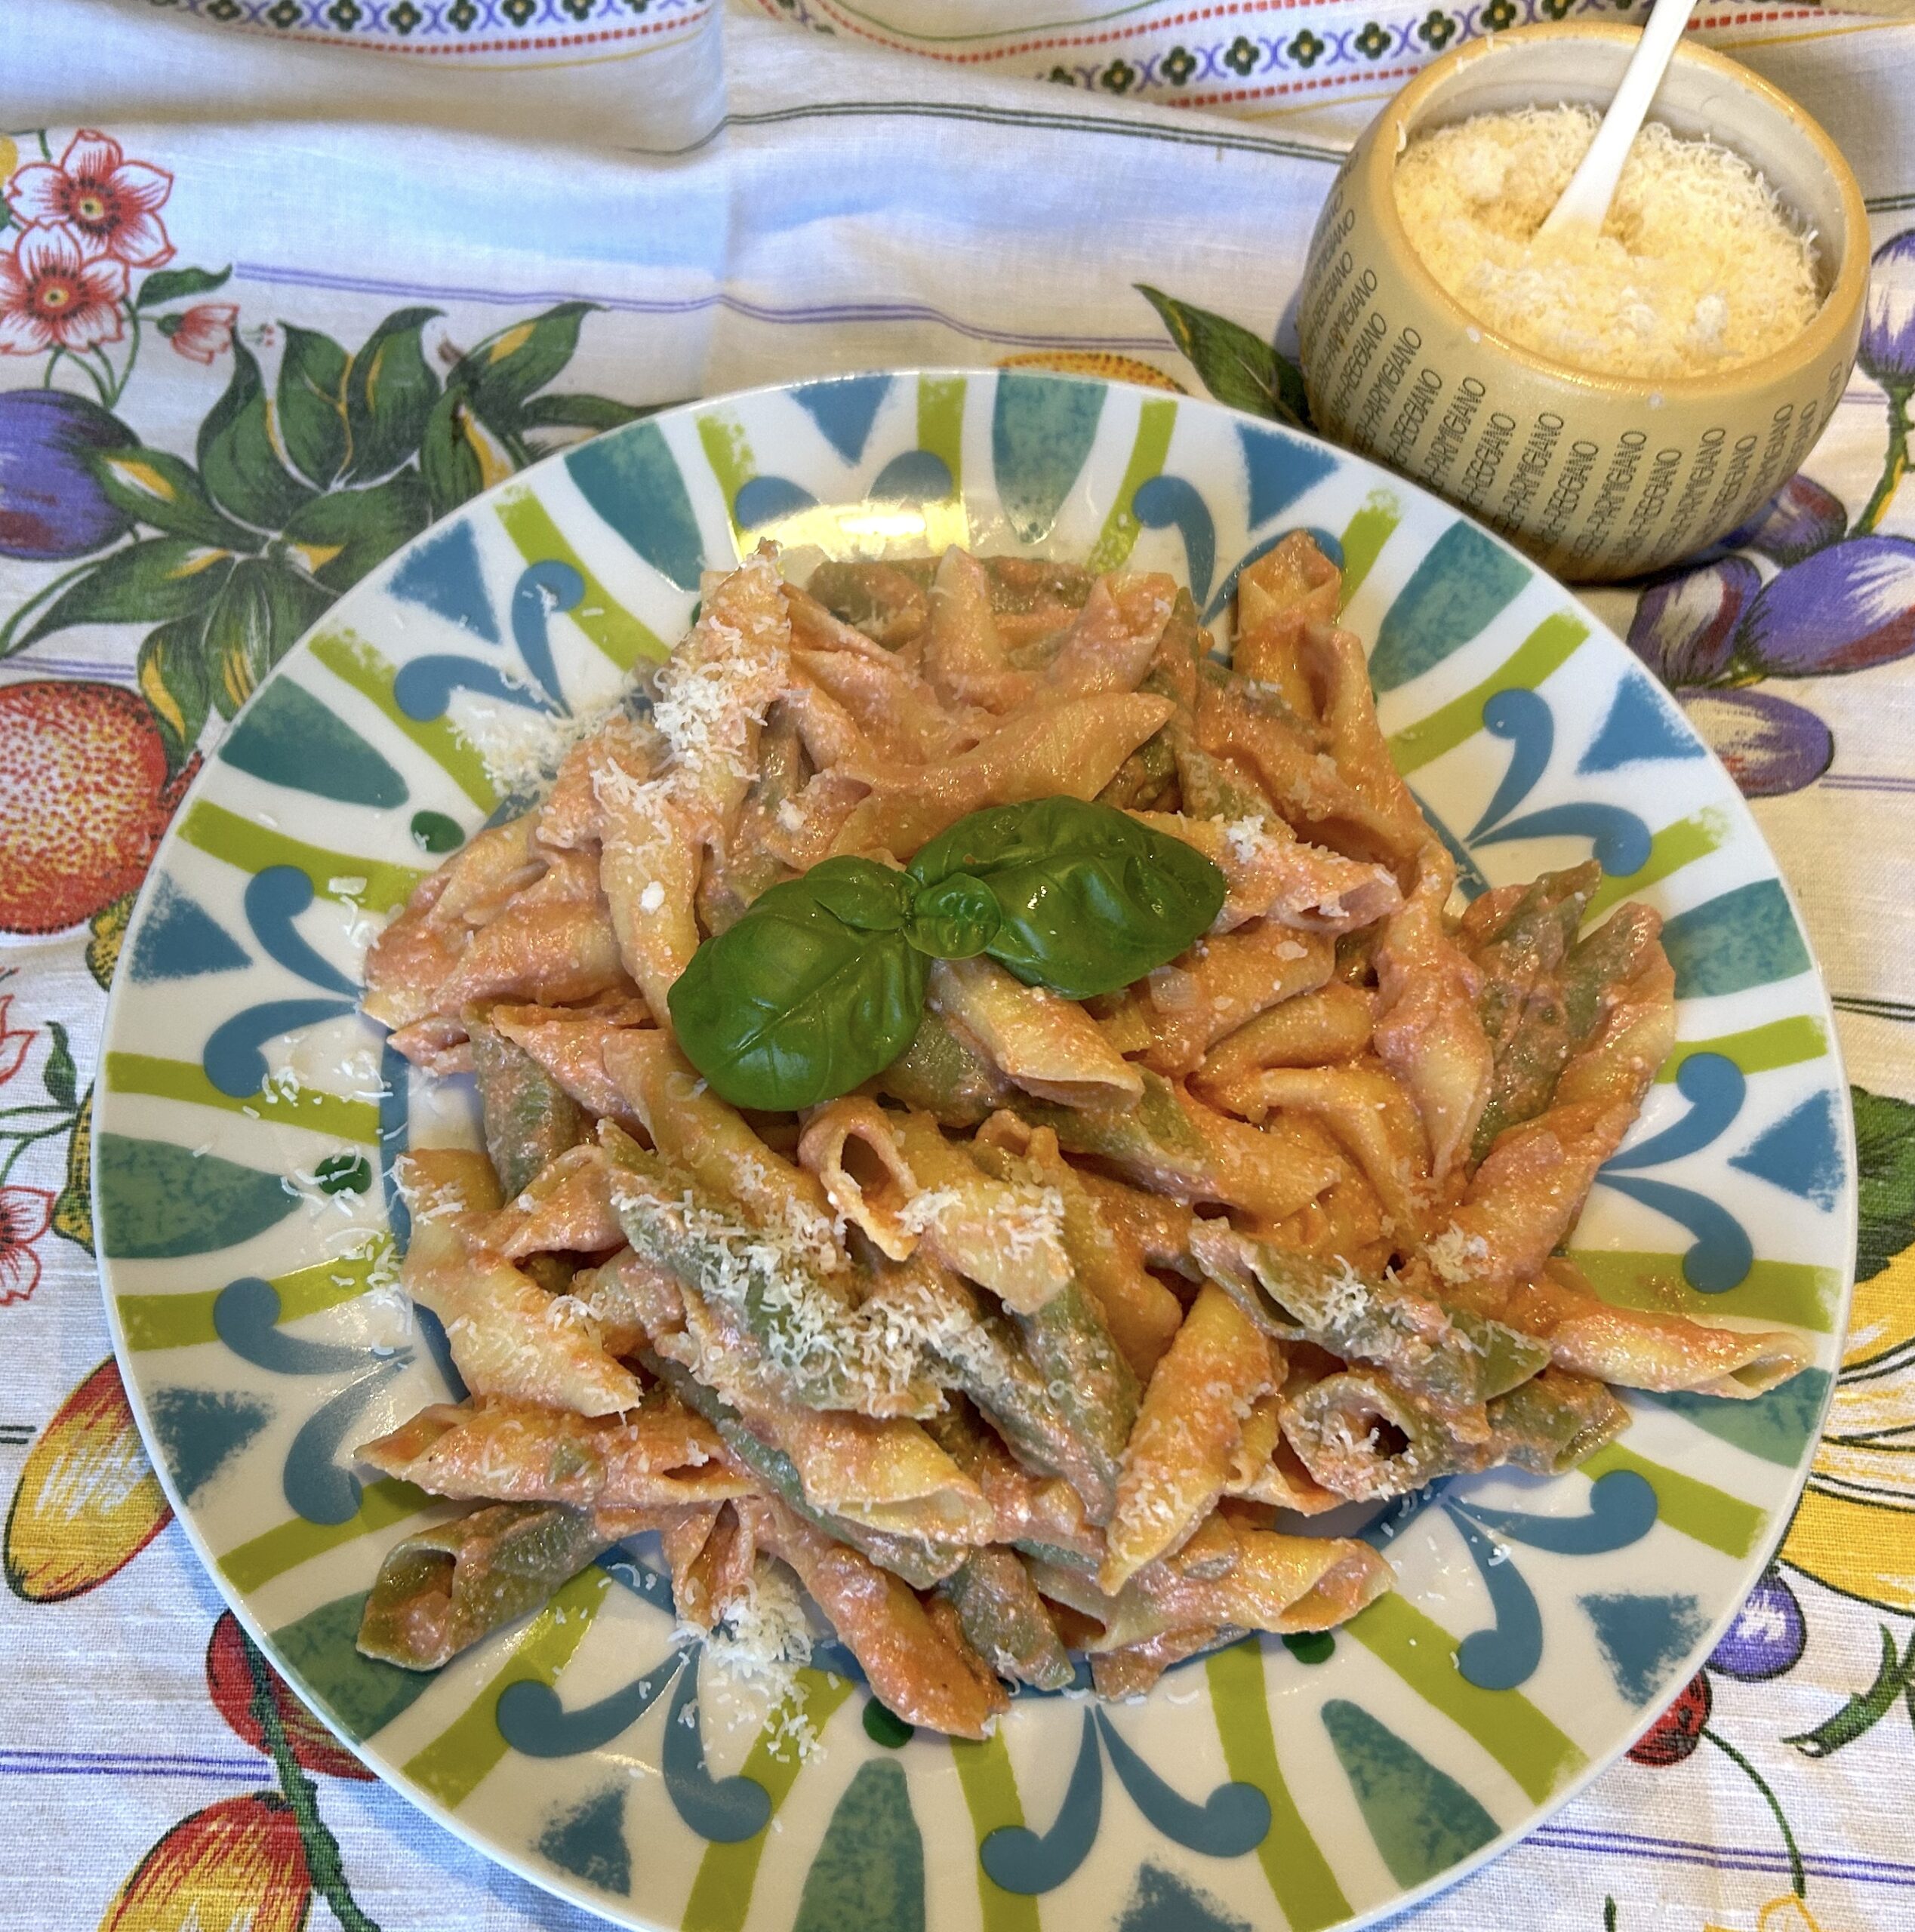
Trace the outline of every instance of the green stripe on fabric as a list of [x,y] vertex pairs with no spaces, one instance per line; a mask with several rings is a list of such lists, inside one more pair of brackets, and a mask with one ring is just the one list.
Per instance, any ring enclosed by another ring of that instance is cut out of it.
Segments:
[[288,866],[306,872],[316,895],[380,912],[402,906],[426,873],[422,870],[365,859],[309,844],[255,823],[208,801],[202,801],[187,814],[180,832],[185,841],[245,872],[255,875],[276,866]]
[[1639,1456],[1618,1443],[1610,1443],[1579,1466],[1578,1472],[1593,1479],[1615,1470],[1627,1470],[1643,1477],[1657,1492],[1658,1520],[1684,1535],[1734,1557],[1747,1556],[1755,1547],[1769,1518],[1766,1510],[1697,1479]]
[[570,1660],[596,1615],[612,1580],[608,1571],[592,1564],[572,1577],[555,1594],[518,1640],[505,1664],[456,1720],[405,1764],[403,1772],[426,1793],[455,1809],[500,1762],[510,1749],[497,1724],[498,1698],[510,1684],[526,1681],[550,1686]]
[[1038,1902],[1035,1897],[1008,1892],[989,1876],[981,1861],[981,1848],[986,1839],[997,1829],[1023,1826],[1025,1820],[1008,1750],[1000,1731],[978,1743],[954,1738],[949,1741],[979,1849],[976,1872],[984,1932],[1042,1932]]
[[[128,1348],[137,1352],[206,1344],[217,1340],[213,1309],[222,1287],[169,1294],[129,1294],[117,1297],[116,1306]],[[390,1238],[380,1235],[359,1252],[270,1278],[281,1300],[280,1322],[290,1323],[356,1298],[367,1291],[376,1269],[389,1266]]]
[[216,1088],[199,1063],[142,1054],[112,1053],[106,1057],[108,1089],[114,1093],[162,1097],[248,1115],[279,1125],[308,1129],[371,1147],[377,1144],[378,1112],[375,1106],[309,1089],[299,1089],[288,1095],[266,1091],[236,1097]]
[[1399,500],[1387,489],[1372,491],[1347,525],[1341,539],[1343,560],[1340,608],[1345,608],[1367,577],[1387,540],[1400,524],[1402,512]]
[[1667,877],[1720,847],[1732,834],[1726,814],[1711,809],[1666,826],[1652,836],[1650,857],[1639,870],[1627,875],[1607,875],[1591,896],[1584,917],[1593,918],[1624,899],[1639,894],[1644,888]]
[[488,775],[482,756],[447,719],[414,720],[399,707],[393,692],[397,668],[359,637],[347,632],[314,637],[308,648],[312,657],[337,678],[374,704],[396,729],[440,767],[482,811],[491,812],[500,794]]
[[756,475],[755,457],[742,426],[724,414],[715,411],[696,417],[697,432],[708,464],[722,492],[728,519],[736,540],[741,536],[734,509],[739,491]]
[[1728,1058],[1746,1075],[1818,1060],[1830,1050],[1827,1035],[1820,1021],[1811,1016],[1797,1015],[1750,1029],[1701,1041],[1677,1043],[1655,1076],[1658,1084],[1672,1083],[1685,1061],[1698,1054],[1715,1054]]
[[1390,737],[1387,746],[1399,773],[1406,775],[1461,744],[1482,730],[1482,707],[1492,697],[1506,690],[1537,688],[1569,659],[1590,635],[1587,625],[1569,612],[1559,612],[1544,620],[1496,672],[1482,682]]
[[494,506],[500,524],[528,564],[559,560],[577,571],[585,588],[578,603],[564,613],[620,672],[628,672],[642,658],[660,662],[669,655],[669,648],[644,623],[613,598],[563,534],[542,503],[527,491],[505,497]]
[[1350,1916],[1352,1907],[1295,1805],[1280,1770],[1268,1703],[1261,1645],[1254,1637],[1213,1654],[1205,1663],[1211,1701],[1227,1767],[1233,1780],[1263,1792],[1272,1812],[1270,1829],[1256,1849],[1259,1861],[1292,1932],[1316,1932]]
[[1686,1315],[1708,1321],[1725,1315],[1786,1323],[1824,1334],[1832,1330],[1840,1296],[1841,1281],[1836,1270],[1758,1258],[1742,1283],[1725,1293],[1704,1294],[1689,1287],[1681,1273],[1683,1256],[1672,1254],[1610,1251],[1572,1251],[1569,1257],[1586,1275],[1600,1298],[1618,1306]]
[[[742,1766],[742,1775],[762,1785],[771,1801],[765,1826],[749,1839],[728,1844],[713,1843],[704,1854],[681,1924],[682,1932],[739,1932],[748,1915],[759,1866],[777,1812],[802,1768],[803,1761],[786,1734],[789,1726],[782,1723],[762,1729]],[[806,1668],[796,1674],[796,1722],[820,1737],[831,1716],[850,1694],[853,1686],[845,1679]]]
[[1415,1691],[1473,1738],[1532,1800],[1541,1801],[1587,1763],[1586,1754],[1528,1700],[1513,1690],[1488,1690],[1473,1684],[1463,1675],[1456,1659],[1459,1640],[1397,1595],[1378,1598],[1340,1631],[1359,1641]]
[[1147,401],[1141,407],[1134,445],[1113,507],[1085,565],[1094,574],[1119,569],[1129,558],[1141,528],[1133,508],[1134,495],[1142,484],[1161,473],[1176,420],[1178,405],[1175,400]]
[[337,1524],[316,1524],[297,1518],[289,1520],[241,1545],[218,1558],[220,1571],[242,1592],[255,1589],[288,1571],[371,1532],[419,1513],[436,1500],[424,1491],[399,1479],[387,1477],[365,1487],[359,1509],[352,1518]]

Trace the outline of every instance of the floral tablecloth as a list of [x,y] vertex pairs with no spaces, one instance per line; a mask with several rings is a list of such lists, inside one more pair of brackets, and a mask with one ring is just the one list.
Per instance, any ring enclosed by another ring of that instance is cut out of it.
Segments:
[[[1284,354],[1304,241],[1341,147],[1401,77],[1461,35],[1608,8],[1604,0],[743,0],[729,15],[700,0],[8,0],[0,17],[0,1494],[8,1499],[0,1616],[0,1923],[51,1931],[296,1932],[297,1927],[572,1927],[586,1918],[483,1861],[378,1785],[268,1681],[168,1515],[107,1351],[87,1208],[90,1101],[103,1008],[134,891],[180,796],[248,691],[332,599],[437,515],[546,451],[666,401],[771,378],[911,361],[1022,362],[1125,375],[1278,415],[1295,392]],[[1862,1164],[1861,1287],[1830,1430],[1779,1563],[1713,1657],[1633,1754],[1513,1853],[1406,1921],[1433,1932],[1551,1924],[1571,1932],[1888,1932],[1915,1915],[1915,485],[1904,482],[1915,349],[1915,26],[1800,7],[1703,7],[1695,29],[1792,91],[1843,140],[1869,195],[1879,253],[1861,367],[1806,472],[1713,559],[1594,600],[1729,761],[1799,894],[1840,1012]],[[1124,1932],[1230,1925],[1199,1897],[1153,1893],[1128,1909]]]

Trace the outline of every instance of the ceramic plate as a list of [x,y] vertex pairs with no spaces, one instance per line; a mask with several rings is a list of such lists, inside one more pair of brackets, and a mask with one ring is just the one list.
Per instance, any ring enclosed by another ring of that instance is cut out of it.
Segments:
[[[257,691],[177,817],[135,915],[110,1011],[94,1151],[103,1271],[125,1376],[174,1504],[232,1605],[318,1710],[397,1789],[497,1859],[622,1924],[713,1932],[1056,1928],[1221,1921],[1322,1928],[1381,1913],[1452,1878],[1538,1823],[1629,1743],[1710,1647],[1787,1523],[1838,1358],[1853,1246],[1854,1160],[1828,1004],[1776,866],[1729,778],[1627,651],[1555,582],[1445,505],[1348,454],[1202,401],[1048,374],[879,374],[765,390],[660,414],[541,463],[442,522],[342,600]],[[1215,621],[1245,561],[1301,526],[1341,561],[1396,760],[1458,854],[1467,891],[1596,856],[1608,873],[1598,906],[1635,894],[1660,908],[1677,977],[1680,1041],[1627,1146],[1605,1168],[1571,1245],[1603,1294],[1618,1303],[1800,1324],[1814,1337],[1816,1368],[1759,1401],[1633,1398],[1628,1432],[1575,1474],[1548,1481],[1504,1472],[1436,1485],[1375,1525],[1402,1585],[1332,1637],[1249,1641],[1173,1671],[1144,1705],[1025,1696],[988,1743],[903,1736],[851,1675],[815,1670],[802,1681],[813,1749],[796,1756],[674,1636],[668,1592],[644,1546],[585,1571],[540,1614],[427,1676],[360,1660],[353,1632],[384,1549],[439,1506],[407,1485],[355,1475],[351,1447],[444,1394],[443,1342],[409,1321],[390,1257],[407,1235],[392,1164],[405,1146],[472,1135],[469,1084],[414,1075],[355,1011],[365,943],[422,875],[501,804],[500,767],[588,712],[686,626],[703,569],[728,565],[762,534],[845,555],[970,546],[1175,572]]]

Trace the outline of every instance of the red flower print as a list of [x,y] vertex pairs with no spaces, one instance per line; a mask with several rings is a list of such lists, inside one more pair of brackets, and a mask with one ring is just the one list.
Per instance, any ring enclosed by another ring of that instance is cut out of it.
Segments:
[[197,304],[177,317],[166,318],[175,325],[166,331],[175,351],[205,365],[211,365],[216,355],[229,349],[239,309],[236,303]]
[[1712,1714],[1713,1695],[1707,1675],[1699,1671],[1648,1730],[1627,1752],[1628,1758],[1640,1764],[1658,1769],[1683,1762],[1695,1751]]
[[119,306],[128,292],[128,271],[125,263],[109,255],[87,254],[70,232],[58,227],[26,229],[11,255],[0,255],[0,352],[35,355],[55,347],[79,351],[121,340],[125,328]]
[[217,1709],[238,1736],[256,1749],[266,1750],[263,1723],[254,1708],[254,1666],[267,1672],[285,1740],[296,1761],[306,1770],[349,1779],[369,1780],[374,1776],[308,1710],[285,1681],[255,1651],[230,1611],[223,1613],[214,1626],[205,1659],[208,1691]]
[[54,227],[68,230],[77,241],[133,266],[155,267],[170,260],[175,251],[155,211],[169,198],[172,174],[142,162],[126,160],[120,143],[97,131],[82,130],[75,135],[57,164],[35,163],[17,170],[4,190],[15,220],[25,229]]
[[286,1800],[276,1794],[259,1792],[226,1798],[190,1815],[157,1841],[122,1888],[101,1923],[100,1932],[207,1932],[208,1928],[248,1927],[251,1932],[303,1932],[309,1915],[312,1885],[297,1820]]
[[37,1029],[29,1028],[12,1029],[8,1024],[8,1012],[14,995],[0,994],[0,1084],[5,1084],[18,1073]]
[[0,1186],[0,1306],[28,1299],[37,1285],[41,1275],[41,1259],[32,1244],[50,1226],[54,1199],[52,1192],[35,1186]]

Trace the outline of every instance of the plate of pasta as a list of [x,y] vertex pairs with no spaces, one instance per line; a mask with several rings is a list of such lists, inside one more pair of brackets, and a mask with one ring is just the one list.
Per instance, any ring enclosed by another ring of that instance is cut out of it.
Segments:
[[1734,786],[1658,685],[1583,606],[1502,541],[1407,482],[1303,435],[1183,396],[1026,370],[828,377],[675,408],[557,454],[437,524],[340,601],[253,694],[174,823],[127,937],[96,1103],[94,1217],[120,1362],[162,1479],[220,1589],[309,1703],[384,1779],[493,1857],[621,1924],[713,1931],[1365,1922],[1454,1879],[1544,1819],[1639,1734],[1732,1617],[1786,1527],[1831,1384],[1851,1282],[1855,1168],[1828,1004],[1786,889]]

